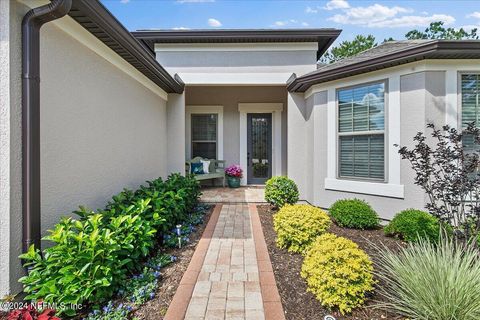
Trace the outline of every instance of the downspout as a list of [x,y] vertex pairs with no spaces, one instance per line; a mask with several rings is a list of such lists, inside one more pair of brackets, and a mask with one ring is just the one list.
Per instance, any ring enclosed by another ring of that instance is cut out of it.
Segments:
[[23,253],[33,244],[39,250],[41,246],[41,220],[40,211],[41,207],[40,186],[40,28],[46,23],[64,16],[71,10],[72,0],[54,0],[50,3],[33,9],[26,13],[22,22],[22,176],[22,190],[23,206],[22,210],[23,224],[23,233],[22,237]]

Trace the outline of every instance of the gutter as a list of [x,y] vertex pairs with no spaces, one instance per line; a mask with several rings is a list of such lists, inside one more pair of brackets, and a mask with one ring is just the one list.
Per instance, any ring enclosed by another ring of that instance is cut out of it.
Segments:
[[41,207],[40,176],[40,28],[47,23],[65,16],[71,10],[72,0],[54,0],[50,3],[33,9],[26,13],[22,22],[22,176],[22,197],[23,201],[22,212],[23,229],[22,242],[23,252],[27,252],[32,243],[37,249],[41,249],[41,220],[40,211]]

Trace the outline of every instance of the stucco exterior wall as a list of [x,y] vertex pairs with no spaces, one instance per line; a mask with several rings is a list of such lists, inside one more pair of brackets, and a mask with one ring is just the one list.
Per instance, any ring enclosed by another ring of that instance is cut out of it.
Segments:
[[41,37],[41,126],[42,214],[42,230],[49,228],[57,221],[59,216],[70,213],[79,204],[95,209],[103,207],[110,197],[124,188],[135,188],[146,180],[167,175],[167,151],[166,102],[158,96],[73,39],[53,25],[49,24],[42,28]]
[[193,86],[186,88],[186,95],[185,102],[187,106],[223,106],[223,129],[224,139],[223,152],[227,165],[240,163],[240,115],[238,108],[238,103],[283,103],[282,122],[282,173],[286,175],[287,169],[287,107],[287,92],[285,87],[266,86],[264,87],[232,87],[228,86],[222,87],[201,87]]
[[167,119],[166,123],[167,127],[167,148],[168,152],[167,157],[167,173],[178,172],[184,174],[185,168],[185,135],[183,134],[185,131],[185,92],[181,94],[169,94],[167,105]]
[[[337,200],[356,197],[368,201],[380,215],[383,219],[391,219],[396,212],[408,208],[424,208],[426,199],[423,191],[413,183],[414,174],[407,161],[401,160],[400,165],[400,184],[404,186],[404,197],[400,198],[350,192],[329,189],[325,184],[325,180],[328,176],[328,164],[332,157],[336,158],[336,154],[329,154],[329,129],[329,95],[332,91],[317,91],[307,98],[303,107],[300,99],[293,94],[289,98],[289,127],[304,128],[289,131],[288,155],[289,159],[289,177],[293,178],[298,184],[301,192],[301,197],[320,207],[327,208]],[[398,96],[400,109],[400,145],[413,146],[412,138],[417,132],[426,130],[426,124],[433,121],[438,125],[443,125],[445,121],[445,71],[426,71],[400,75],[400,95]],[[345,86],[340,81],[338,87]],[[305,140],[305,145],[297,142]]]
[[[139,73],[132,67],[130,74],[125,68],[119,69],[105,57],[98,54],[52,22],[41,28],[41,165],[42,235],[56,223],[61,216],[68,215],[81,204],[93,209],[102,208],[110,198],[124,188],[135,188],[146,180],[167,175],[167,104],[163,90],[153,90],[131,75]],[[17,281],[23,272],[18,256],[21,252],[22,222],[21,191],[21,22],[24,15],[31,8],[14,1],[0,1],[0,57],[1,61],[0,74],[0,182],[0,297],[10,293],[18,293],[22,287]],[[85,32],[78,37],[92,44],[96,38],[80,27]]]
[[189,73],[193,72],[220,73],[224,72],[241,73],[269,73],[282,72],[302,74],[315,70],[316,66],[316,51],[313,50],[309,51],[204,51],[178,51],[166,52],[156,51],[157,60],[171,73]]
[[21,55],[20,44],[21,40],[20,23],[23,16],[28,9],[12,1],[0,1],[0,298],[11,292],[19,292],[21,287],[17,280],[23,273],[18,256],[21,252],[22,223],[21,216],[22,201],[21,196],[21,176],[22,172],[21,165]]

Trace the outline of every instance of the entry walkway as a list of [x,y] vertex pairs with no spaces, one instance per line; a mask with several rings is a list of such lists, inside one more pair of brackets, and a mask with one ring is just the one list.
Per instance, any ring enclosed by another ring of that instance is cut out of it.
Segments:
[[169,308],[165,319],[207,320],[222,319],[234,320],[239,319],[270,319],[280,320],[285,319],[272,268],[256,207],[254,204],[232,204],[216,205],[208,225],[198,245],[194,255]]

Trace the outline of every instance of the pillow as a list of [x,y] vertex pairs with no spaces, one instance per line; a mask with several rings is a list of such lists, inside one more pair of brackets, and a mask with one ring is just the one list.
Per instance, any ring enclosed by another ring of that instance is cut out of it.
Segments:
[[202,174],[204,173],[203,168],[203,164],[200,162],[196,163],[191,163],[191,173],[194,174]]
[[209,172],[210,160],[201,160],[201,162],[203,166],[203,172],[204,174],[208,174]]

